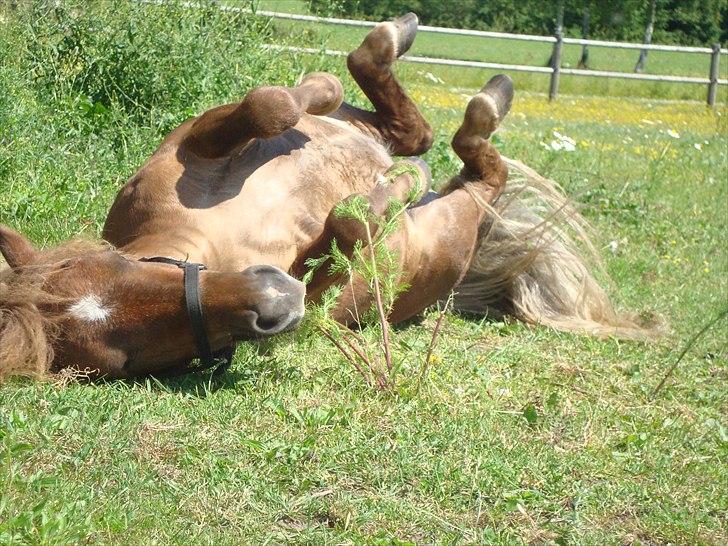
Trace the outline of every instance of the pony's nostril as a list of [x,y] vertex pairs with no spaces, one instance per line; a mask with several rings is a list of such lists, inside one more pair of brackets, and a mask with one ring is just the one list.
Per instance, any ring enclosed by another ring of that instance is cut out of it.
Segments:
[[255,328],[261,332],[265,332],[275,330],[278,325],[282,322],[281,319],[286,317],[267,318],[259,315],[255,322]]
[[252,322],[252,328],[257,334],[270,335],[290,330],[296,326],[300,321],[303,315],[297,312],[289,312],[282,315],[272,317],[268,317],[261,315],[256,315],[256,317]]
[[257,265],[248,268],[243,273],[243,277],[249,281],[252,292],[254,304],[246,321],[246,327],[255,334],[270,335],[290,330],[298,324],[303,316],[304,310],[305,285],[278,268],[266,265]]

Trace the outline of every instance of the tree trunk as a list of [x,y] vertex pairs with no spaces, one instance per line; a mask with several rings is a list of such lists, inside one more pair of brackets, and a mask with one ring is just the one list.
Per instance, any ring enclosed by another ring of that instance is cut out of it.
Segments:
[[[657,0],[651,0],[649,16],[644,36],[643,43],[648,45],[651,44],[654,27]],[[642,49],[636,65],[634,71],[641,74],[644,70],[648,53],[648,49]]]
[[[582,39],[589,39],[589,29],[590,17],[589,6],[585,4],[583,13],[582,26]],[[589,54],[588,47],[585,43],[582,48],[582,52],[581,57],[578,63],[577,68],[584,69],[588,69]]]
[[556,33],[562,33],[563,29],[564,9],[564,0],[560,0],[558,6],[556,25]]
[[[559,0],[557,11],[556,25],[555,34],[563,34],[564,5],[564,0]],[[553,55],[553,51],[546,65],[547,67],[552,67],[554,62]]]

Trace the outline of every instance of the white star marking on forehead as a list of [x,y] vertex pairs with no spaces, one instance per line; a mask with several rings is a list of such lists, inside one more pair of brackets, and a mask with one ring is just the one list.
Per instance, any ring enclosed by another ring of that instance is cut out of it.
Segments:
[[85,296],[69,307],[69,311],[76,319],[86,322],[103,322],[107,320],[111,313],[110,309],[104,306],[98,296],[92,294]]

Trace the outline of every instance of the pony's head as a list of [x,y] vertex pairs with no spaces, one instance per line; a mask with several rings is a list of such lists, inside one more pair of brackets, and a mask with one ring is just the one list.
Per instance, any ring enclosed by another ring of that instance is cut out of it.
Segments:
[[[84,370],[92,376],[132,377],[155,372],[183,369],[187,362],[199,355],[187,307],[182,269],[172,265],[134,260],[104,243],[72,242],[50,250],[39,251],[24,236],[0,224],[0,251],[10,267],[0,270],[0,377],[11,375],[39,375],[64,368]],[[237,341],[286,331],[294,328],[303,316],[305,285],[275,267],[255,266],[240,272],[200,271],[199,291],[204,317],[204,329],[213,353],[232,347]]]

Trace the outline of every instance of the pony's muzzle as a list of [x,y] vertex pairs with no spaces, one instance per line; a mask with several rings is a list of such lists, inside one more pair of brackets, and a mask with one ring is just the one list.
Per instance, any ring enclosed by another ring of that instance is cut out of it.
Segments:
[[257,302],[246,316],[249,328],[253,333],[261,335],[271,335],[291,330],[296,327],[304,316],[305,285],[278,268],[264,265],[250,267],[244,271],[243,275],[252,277],[257,287]]

